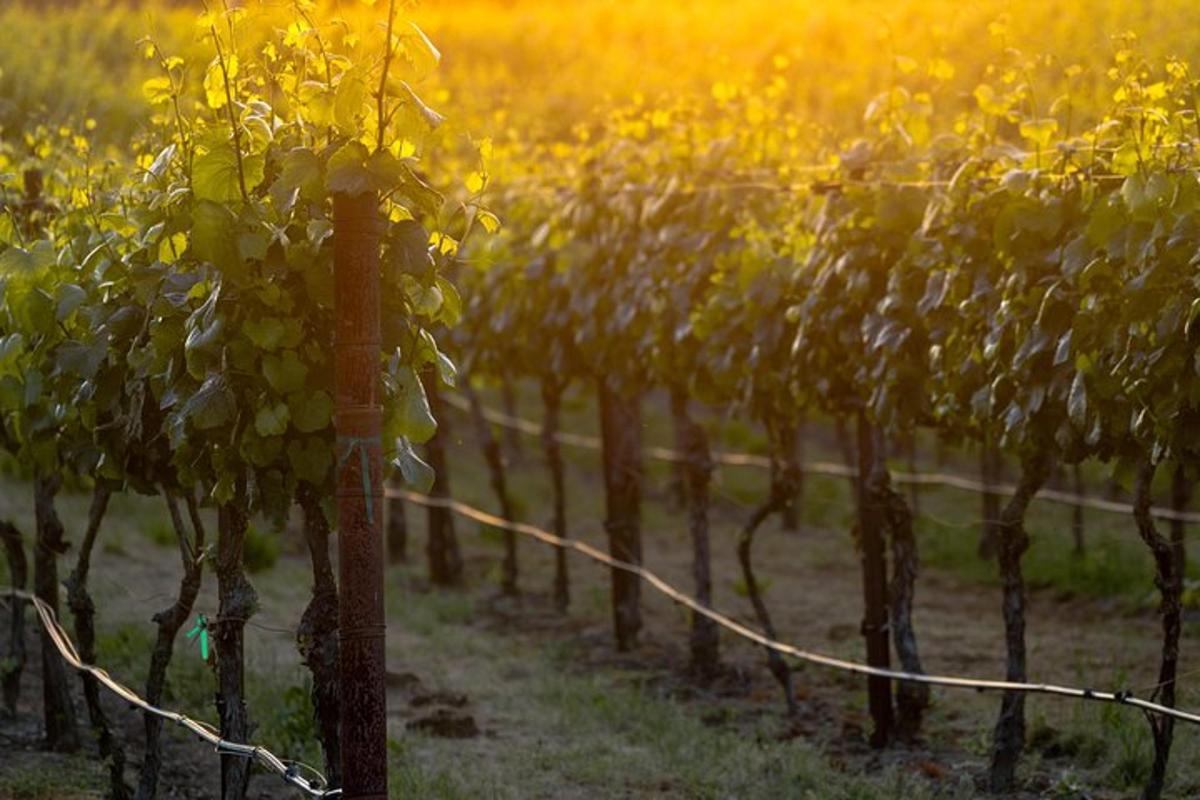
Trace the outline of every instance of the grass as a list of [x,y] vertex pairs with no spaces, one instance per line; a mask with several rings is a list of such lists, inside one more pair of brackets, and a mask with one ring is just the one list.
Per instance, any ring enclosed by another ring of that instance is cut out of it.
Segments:
[[[486,739],[461,742],[408,734],[391,742],[392,798],[420,797],[434,800],[620,796],[655,796],[703,800],[734,797],[750,800],[784,797],[836,800],[934,797],[928,782],[905,770],[889,768],[869,777],[841,773],[831,768],[818,748],[801,742],[781,740],[774,735],[775,716],[767,716],[752,733],[705,724],[700,710],[641,686],[620,671],[581,670],[582,655],[565,643],[535,644],[516,635],[498,636],[475,628],[471,630],[472,647],[489,655],[465,668],[472,682],[474,703],[490,706],[485,714],[510,723],[495,734],[501,741],[495,746]],[[964,791],[946,795],[944,786],[939,797],[971,796]]]
[[[1023,564],[1030,587],[1051,589],[1064,596],[1120,598],[1128,604],[1154,604],[1153,563],[1129,515],[1085,509],[1085,555],[1075,555],[1070,506],[1036,499],[1027,514],[1027,529],[1033,542]],[[990,586],[1000,583],[994,563],[976,556],[980,530],[980,496],[973,492],[944,487],[920,487],[917,526],[922,564],[969,583]],[[810,528],[832,533],[844,546],[853,546],[848,533],[854,522],[852,492],[847,479],[808,474],[801,504],[802,522]],[[767,477],[759,468],[726,468],[717,471],[713,499],[742,513],[763,499]],[[761,429],[742,420],[711,419],[717,432],[714,448],[764,454],[767,445]],[[918,468],[974,476],[978,468],[971,453],[943,450],[944,466],[937,466],[933,436],[923,435],[919,445]],[[595,413],[584,387],[576,386],[564,405],[563,430],[596,435]],[[842,457],[830,421],[812,420],[807,429],[806,460],[840,462]],[[671,424],[663,399],[652,394],[643,408],[647,444],[671,445]],[[660,504],[647,504],[646,529],[677,528],[678,517]],[[1087,463],[1084,476],[1089,492],[1098,495],[1107,489],[1108,466]],[[521,414],[539,421],[541,410],[535,387],[523,384],[518,395]],[[597,454],[566,447],[564,452],[575,469],[596,469]],[[647,476],[652,487],[666,485],[670,468],[661,462],[646,462]],[[523,447],[536,461],[537,441],[526,436]],[[476,500],[490,506],[486,484],[480,484]],[[1162,469],[1156,489],[1165,498],[1166,471]],[[1193,562],[1188,571],[1191,578],[1200,579],[1200,566]],[[904,472],[909,465],[897,460],[892,467]],[[499,398],[491,394],[487,402],[498,409]],[[526,496],[520,482],[516,482],[520,500]],[[542,491],[538,483],[530,496]]]
[[[960,694],[935,706],[929,724],[932,747],[950,747],[971,765],[933,782],[908,765],[884,762],[868,775],[849,771],[824,738],[781,740],[774,697],[755,706],[723,701],[714,706],[684,701],[651,687],[660,667],[597,667],[574,635],[559,641],[479,622],[481,607],[491,604],[502,540],[493,530],[456,522],[468,566],[469,589],[431,591],[424,576],[420,524],[413,525],[413,563],[388,571],[391,668],[414,672],[437,688],[467,692],[485,735],[473,740],[444,740],[410,732],[393,720],[391,751],[393,797],[435,798],[562,798],[606,796],[705,798],[953,798],[974,796],[972,773],[986,760],[993,703]],[[1058,799],[1131,795],[1145,775],[1151,743],[1143,719],[1119,707],[1030,702],[1030,745],[1025,771],[1048,778],[1039,795]],[[178,562],[161,500],[118,496],[103,535],[101,552],[107,560],[94,574],[100,628],[100,663],[133,688],[143,685],[154,630],[148,618],[171,597],[143,598],[114,565],[136,563],[174,576]],[[1113,598],[1133,609],[1153,600],[1152,566],[1127,517],[1088,511],[1086,556],[1073,557],[1069,508],[1038,501],[1028,517],[1033,544],[1024,563],[1030,584],[1061,596]],[[258,740],[280,753],[319,765],[306,679],[288,635],[247,628],[249,704]],[[979,497],[952,489],[924,488],[920,494],[919,539],[926,573],[991,592],[997,581],[994,565],[977,559]],[[853,559],[851,491],[847,480],[810,475],[802,502],[803,557],[816,565]],[[263,569],[252,577],[262,602],[256,621],[286,627],[298,620],[310,580],[295,531],[264,531]],[[567,448],[571,533],[599,542],[603,509],[596,453]],[[213,674],[181,637],[168,677],[168,704],[203,719],[212,719]],[[763,495],[766,475],[755,469],[723,469],[714,496],[715,535],[724,536]],[[0,770],[0,797],[69,797],[94,785],[86,772],[39,770],[18,774]],[[606,579],[574,559],[572,619],[606,637],[609,608]],[[646,536],[688,547],[681,516],[664,502],[669,466],[647,465]],[[524,439],[524,459],[509,472],[513,489],[530,521],[545,524],[545,482],[535,439]],[[494,504],[475,444],[459,441],[452,450],[454,495],[485,508]],[[840,715],[862,716],[860,683],[814,670],[799,673]],[[1172,791],[1189,796],[1200,789],[1200,753],[1194,730],[1179,730],[1172,766]],[[529,591],[546,591],[550,582],[547,551],[523,548],[522,583]],[[0,497],[29,536],[32,526],[27,486],[0,482]],[[89,498],[68,491],[59,504],[69,537],[83,526]],[[762,438],[752,425],[725,424],[728,449],[762,451]],[[576,395],[567,405],[567,428],[594,434],[594,413],[586,399]],[[670,427],[661,403],[651,402],[646,409],[647,441],[670,444]],[[815,424],[809,459],[835,460],[831,436]],[[853,634],[825,644],[838,654],[858,657],[861,642]],[[216,610],[210,574],[197,610]],[[1096,676],[1094,661],[1080,662],[1078,685]],[[536,419],[537,403],[522,394],[521,411]],[[946,468],[970,473],[970,463],[961,457]],[[748,663],[767,685],[757,658]],[[731,541],[713,540],[726,556]],[[1118,673],[1106,685],[1126,685]]]
[[[1029,587],[1054,589],[1063,596],[1102,597],[1119,597],[1131,603],[1143,603],[1153,592],[1153,561],[1138,537],[1131,518],[1104,512],[1093,512],[1085,522],[1086,549],[1082,555],[1075,553],[1070,531],[1069,508],[1043,501],[1033,503],[1026,523],[1032,544],[1022,563]],[[979,526],[969,521],[972,509],[966,501],[978,502],[978,498],[952,489],[923,490],[921,497],[923,516],[918,520],[917,529],[923,564],[975,584],[998,585],[999,579],[994,563],[978,557]]]
[[[296,662],[281,668],[249,667],[246,676],[247,704],[252,710],[255,741],[289,757],[312,764],[321,764],[321,753],[317,742],[308,674]],[[213,669],[199,657],[194,645],[181,636],[177,639],[174,654],[168,670],[163,702],[165,706],[202,720],[213,720],[212,700],[216,687]],[[152,630],[144,625],[122,624],[97,635],[97,660],[120,681],[140,692],[145,684],[154,637]],[[169,727],[170,735],[184,735]]]
[[0,761],[0,799],[9,800],[88,800],[103,798],[106,782],[103,765],[85,756],[66,756],[51,754],[28,754],[32,757],[16,755],[11,765]]

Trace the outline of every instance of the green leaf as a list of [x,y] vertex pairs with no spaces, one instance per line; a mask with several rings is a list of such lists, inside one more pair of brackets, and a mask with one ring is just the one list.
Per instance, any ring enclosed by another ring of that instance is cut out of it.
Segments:
[[409,365],[400,365],[394,376],[396,383],[396,407],[394,415],[395,434],[418,443],[426,442],[436,433],[437,425],[430,408],[424,388],[415,371]]
[[11,274],[32,271],[34,262],[31,254],[22,248],[13,246],[0,253],[0,274]]
[[309,200],[319,200],[324,194],[324,178],[322,160],[312,151],[306,148],[294,148],[284,157],[280,182],[286,189],[299,189],[302,196]]
[[1019,130],[1021,136],[1031,141],[1039,149],[1046,148],[1058,130],[1058,121],[1053,118],[1043,118],[1034,120],[1032,119],[1021,122]]
[[402,179],[397,189],[398,194],[408,198],[412,204],[424,214],[430,217],[436,217],[441,210],[444,200],[443,196],[407,165],[402,163],[400,167]]
[[254,466],[261,468],[269,467],[275,463],[283,449],[283,439],[280,435],[263,436],[257,433],[257,429],[244,431],[240,449],[241,455]]
[[357,137],[360,130],[360,119],[364,112],[364,104],[367,94],[367,86],[355,71],[351,70],[343,74],[335,90],[333,107],[335,123],[341,133],[351,138]]
[[236,408],[236,403],[232,393],[221,376],[213,374],[205,381],[197,392],[185,403],[181,412],[183,417],[190,420],[198,430],[208,430],[219,427],[233,418]]
[[313,219],[308,221],[306,228],[306,233],[310,243],[319,248],[324,241],[333,235],[334,227],[332,221],[325,219]]
[[401,437],[397,439],[397,451],[393,463],[400,471],[404,482],[417,491],[428,493],[432,488],[435,477],[435,471],[416,454],[411,442],[407,438]]
[[44,384],[42,372],[35,368],[26,371],[24,375],[24,385],[23,404],[27,409],[35,407],[43,394],[43,388]]
[[147,174],[145,177],[145,183],[152,183],[154,179],[161,179],[165,174],[175,156],[177,149],[176,143],[171,143],[162,149],[147,170]]
[[289,442],[287,449],[288,458],[292,470],[298,479],[319,486],[325,483],[333,463],[333,453],[327,441],[320,437],[305,437],[303,441],[295,440]]
[[21,380],[16,374],[6,374],[0,378],[0,407],[11,410],[21,409],[23,388]]
[[387,192],[399,185],[404,175],[404,171],[401,164],[392,153],[386,150],[379,150],[372,154],[367,161],[365,166],[370,175],[372,187],[381,192]]
[[1083,372],[1076,371],[1068,396],[1068,415],[1073,425],[1079,430],[1086,430],[1087,414],[1087,392]]
[[40,286],[32,286],[20,291],[11,291],[10,308],[17,323],[24,331],[34,334],[48,334],[55,329],[57,304],[54,298]]
[[287,403],[281,402],[273,405],[269,405],[262,408],[256,413],[254,426],[257,433],[262,437],[279,436],[286,432],[290,417]]
[[272,389],[281,394],[287,394],[296,392],[303,388],[308,372],[308,367],[300,361],[296,352],[292,350],[282,352],[282,357],[267,353],[263,358],[263,373]]
[[370,191],[373,185],[371,173],[366,166],[368,155],[367,148],[361,142],[351,141],[338,150],[329,160],[325,186],[329,191],[351,195],[357,195]]
[[[426,104],[423,100],[411,87],[407,82],[402,81],[391,86],[391,90],[401,98],[412,118],[418,119],[430,130],[435,130],[441,126],[445,120],[443,116]],[[404,133],[412,133],[410,130]]]
[[142,95],[152,105],[165,104],[171,102],[173,89],[171,78],[165,76],[155,76],[145,80],[142,85]]
[[1190,340],[1196,339],[1196,321],[1200,314],[1200,299],[1196,299],[1191,303],[1185,324],[1185,336]]
[[265,261],[270,242],[268,237],[263,231],[247,231],[240,234],[238,238],[238,251],[241,261]]
[[225,325],[223,317],[217,315],[206,326],[201,319],[187,334],[184,345],[186,365],[189,373],[198,379],[203,378],[211,364],[219,360],[219,355],[208,355],[218,350],[221,343]]
[[407,30],[400,34],[400,44],[399,53],[403,58],[409,71],[409,75],[415,80],[422,80],[430,75],[437,67],[441,60],[441,54],[416,23],[410,21],[407,26]]
[[1131,175],[1137,172],[1141,161],[1136,144],[1127,142],[1118,147],[1111,160],[1111,168],[1114,173],[1120,175]]
[[159,260],[166,264],[174,264],[183,254],[187,248],[189,239],[186,233],[180,232],[169,236],[163,236],[159,244],[158,253]]
[[414,220],[404,220],[391,226],[387,237],[389,261],[397,266],[402,273],[420,278],[426,276],[435,264],[430,251],[429,234],[423,226]]
[[451,359],[445,354],[439,351],[437,354],[436,365],[442,382],[451,387],[455,386],[458,372],[457,368]]
[[1169,204],[1173,191],[1171,179],[1166,175],[1157,172],[1146,177],[1139,174],[1128,175],[1121,188],[1121,195],[1134,219],[1152,222]]
[[65,342],[56,349],[55,358],[56,367],[60,372],[73,375],[83,380],[88,380],[95,376],[101,364],[105,361],[108,351],[106,342],[101,339],[89,345],[78,341],[71,341]]
[[1058,366],[1067,363],[1070,358],[1073,335],[1073,330],[1069,330],[1061,336],[1056,349],[1053,365]]
[[239,174],[244,174],[246,192],[251,191],[261,183],[264,177],[265,161],[261,155],[244,155],[239,168],[238,152],[230,141],[215,146],[194,159],[192,171],[192,190],[197,200],[206,200],[218,203],[234,203],[243,199]]
[[263,317],[247,319],[242,329],[246,335],[255,346],[263,350],[273,351],[279,348],[283,342],[286,334],[286,327],[282,319],[274,317]]
[[331,424],[334,402],[327,392],[321,390],[311,393],[296,392],[288,397],[288,404],[293,425],[300,433],[312,433],[326,429]]
[[216,202],[200,201],[194,207],[192,213],[192,222],[191,247],[194,255],[200,260],[209,263],[223,271],[240,273],[241,261],[237,250],[236,219],[227,207]]
[[436,280],[436,284],[442,295],[442,303],[439,320],[449,327],[455,327],[461,319],[463,310],[461,297],[455,286],[446,278],[439,276]]
[[212,497],[215,502],[220,505],[226,504],[234,499],[236,492],[236,484],[234,475],[224,471],[213,486]]
[[17,374],[17,371],[12,369],[21,355],[25,350],[25,340],[23,335],[19,332],[0,337],[0,374]]
[[43,239],[34,243],[30,249],[29,254],[31,259],[30,263],[32,270],[37,271],[47,269],[55,266],[57,262],[57,251],[53,242]]
[[401,275],[401,283],[415,313],[432,319],[437,315],[442,306],[443,296],[441,291],[436,284],[427,286],[408,275]]
[[6,209],[0,213],[0,243],[11,246],[15,246],[20,240],[18,229],[11,209]]
[[65,284],[58,289],[58,299],[56,313],[56,319],[61,322],[67,319],[85,300],[87,295],[84,289],[74,284]]

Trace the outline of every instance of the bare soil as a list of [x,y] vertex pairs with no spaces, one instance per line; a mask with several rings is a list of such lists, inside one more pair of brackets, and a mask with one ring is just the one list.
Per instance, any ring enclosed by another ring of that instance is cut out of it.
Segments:
[[[497,538],[459,520],[459,534],[467,556],[468,588],[446,593],[431,590],[418,563],[389,572],[389,699],[391,736],[404,744],[396,759],[436,765],[469,764],[452,782],[490,786],[495,797],[703,797],[681,776],[698,766],[664,761],[654,775],[614,777],[574,763],[551,732],[564,725],[561,708],[527,699],[544,695],[547,682],[608,687],[675,704],[706,730],[818,753],[827,770],[852,781],[899,775],[931,796],[971,797],[983,772],[998,696],[937,689],[920,743],[877,751],[866,744],[870,726],[861,679],[810,666],[796,667],[801,713],[789,719],[760,649],[728,635],[722,637],[724,673],[703,685],[686,675],[686,615],[648,587],[643,587],[644,628],[638,650],[616,654],[606,608],[608,576],[598,565],[572,559],[573,607],[566,617],[553,612],[548,596],[552,556],[543,545],[521,541],[523,600],[503,600],[496,590]],[[1151,694],[1155,680],[1159,632],[1154,611],[1119,599],[1067,599],[1050,587],[1031,591],[1028,638],[1032,679]],[[849,658],[861,658],[859,572],[852,541],[844,531],[812,528],[790,535],[769,521],[756,544],[756,560],[770,583],[767,598],[782,638],[799,646]],[[1145,725],[1131,708],[1101,710],[1054,698],[1029,698],[1030,738],[1021,797],[1129,797],[1137,790],[1114,779],[1114,763],[1147,752]],[[1003,675],[1004,659],[999,590],[928,568],[918,582],[914,621],[928,672],[988,677]],[[177,567],[170,548],[153,545],[123,523],[146,524],[143,505],[105,534],[118,545],[97,553],[94,585],[101,633],[123,624],[149,625],[149,619],[174,593]],[[289,550],[273,570],[253,577],[262,603],[246,645],[250,672],[292,679],[299,675],[291,630],[304,608],[308,582],[295,531],[288,533]],[[31,660],[17,718],[0,721],[0,788],[15,774],[60,769],[62,758],[38,751],[38,664]],[[681,515],[667,512],[663,497],[652,494],[645,536],[645,563],[678,587],[690,585],[690,558]],[[753,624],[749,603],[740,593],[733,538],[747,510],[726,497],[714,509],[715,606]],[[162,797],[214,797],[218,767],[212,752],[169,730]],[[574,534],[599,544],[599,489],[590,476],[577,478]],[[1181,797],[1196,794],[1196,731],[1184,727],[1177,732],[1174,789]],[[121,728],[134,780],[140,758],[141,720],[112,700],[109,709]],[[1187,626],[1182,648],[1181,706],[1195,705],[1200,698],[1186,677],[1199,654],[1194,626]],[[455,488],[464,498],[488,505],[482,474],[464,473]],[[519,496],[542,497],[536,464],[514,469]],[[280,783],[259,775],[252,786],[255,799],[286,796]],[[410,507],[411,553],[421,554],[423,513]],[[513,761],[543,752],[554,755],[554,766],[532,771]],[[616,748],[637,749],[617,723],[609,735]],[[208,575],[199,607],[215,610],[214,583]],[[181,641],[175,658],[195,658]],[[85,789],[58,797],[96,797]],[[852,796],[908,796],[880,791]]]

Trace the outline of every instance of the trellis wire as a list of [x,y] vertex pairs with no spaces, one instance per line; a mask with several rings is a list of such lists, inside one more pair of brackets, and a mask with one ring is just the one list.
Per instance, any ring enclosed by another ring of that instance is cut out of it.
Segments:
[[[1010,496],[1015,493],[1016,487],[1010,484],[985,484],[976,480],[946,473],[934,473],[890,471],[891,478],[898,483],[905,484],[941,486],[979,493]],[[1132,504],[1081,495],[1050,489],[1042,489],[1035,498],[1064,505],[1077,506],[1113,513],[1132,515],[1134,511]],[[514,429],[531,436],[540,436],[543,428],[537,423],[485,407],[482,412],[488,421],[494,424]],[[713,461],[721,465],[767,469],[772,465],[768,457],[757,454],[719,451],[712,454]],[[836,462],[814,461],[801,464],[805,471],[829,476],[850,478],[857,476],[857,470]],[[600,450],[603,442],[597,437],[567,432],[558,432],[555,438],[562,444],[585,449]],[[1175,510],[1156,506],[1151,509],[1153,516],[1161,519],[1200,524],[1200,513]],[[670,448],[653,446],[644,448],[643,453],[653,459],[678,463],[686,460],[685,454]],[[449,393],[445,398],[449,404],[463,411],[469,411],[469,405],[465,399]]]
[[802,649],[768,637],[722,613],[712,609],[674,587],[655,573],[639,565],[618,559],[583,541],[560,537],[530,524],[507,520],[451,498],[435,497],[402,489],[386,488],[385,495],[429,507],[445,508],[482,524],[522,534],[556,547],[576,551],[595,561],[636,576],[673,601],[709,619],[732,633],[763,647],[808,663],[856,674],[893,680],[980,691],[999,691],[1051,695],[1135,707],[1146,713],[1171,717],[1184,722],[1200,725],[1200,714],[1184,711],[1137,697],[1129,689],[1113,692],[1041,683],[1031,683],[918,673],[875,667]]
[[[69,636],[62,628],[53,609],[37,596],[26,591],[7,586],[0,588],[0,594],[30,602],[34,607],[42,625],[64,660],[77,671],[89,674],[123,700],[144,711],[181,726],[214,747],[215,752],[253,760],[308,796],[316,798],[339,798],[342,793],[341,789],[327,789],[328,783],[323,774],[305,763],[283,760],[264,747],[224,740],[213,726],[190,718],[183,714],[157,707],[115,680],[104,669],[83,663]],[[311,779],[302,775],[301,770],[312,775]]]

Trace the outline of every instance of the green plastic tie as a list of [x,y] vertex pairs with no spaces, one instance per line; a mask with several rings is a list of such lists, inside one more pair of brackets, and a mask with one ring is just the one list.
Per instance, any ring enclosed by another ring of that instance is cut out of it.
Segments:
[[194,639],[199,638],[200,653],[203,660],[207,661],[209,649],[208,644],[208,625],[206,616],[202,613],[197,616],[196,624],[191,630],[187,632],[186,636],[189,641]]
[[374,523],[369,447],[376,441],[369,437],[338,437],[338,441],[345,446],[345,450],[339,460],[339,469],[343,468],[356,449],[360,457],[360,468],[366,515],[370,523]]

